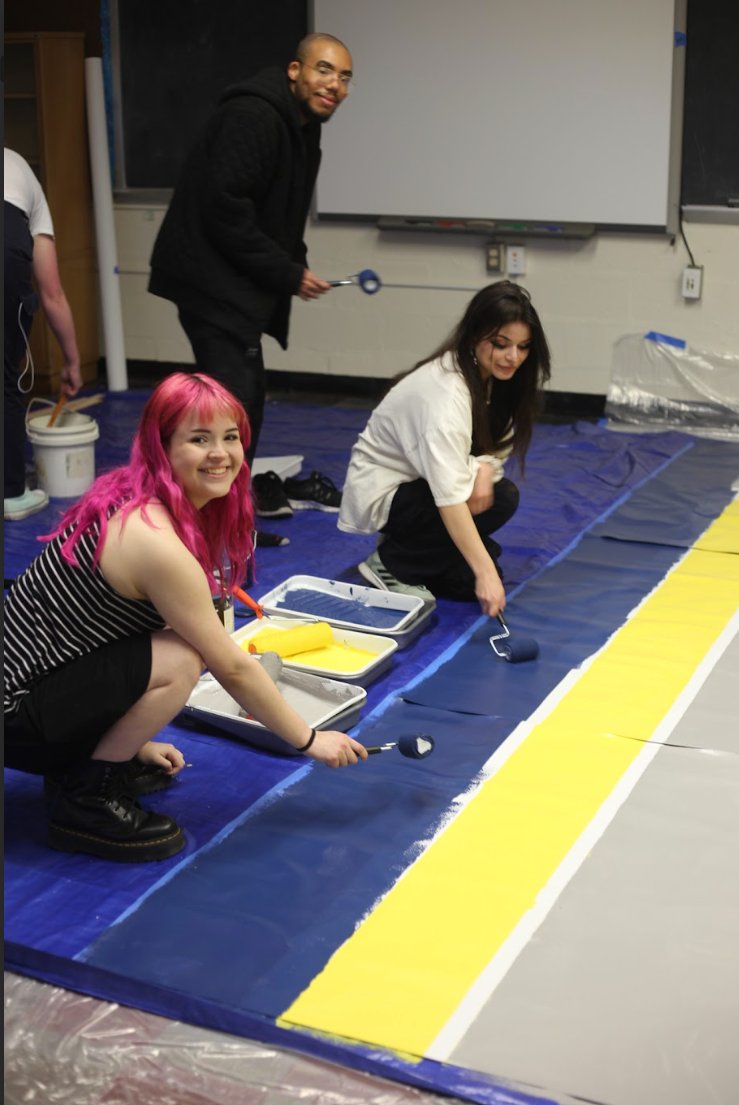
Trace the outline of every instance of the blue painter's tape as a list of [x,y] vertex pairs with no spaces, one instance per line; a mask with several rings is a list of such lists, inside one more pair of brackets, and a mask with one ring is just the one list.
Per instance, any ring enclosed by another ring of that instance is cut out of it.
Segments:
[[687,38],[686,33],[681,31],[675,31],[674,36],[674,43],[675,47],[682,47],[686,46]]
[[649,340],[657,343],[670,345],[682,349],[686,348],[686,341],[672,336],[653,331],[649,331],[645,336],[645,340]]

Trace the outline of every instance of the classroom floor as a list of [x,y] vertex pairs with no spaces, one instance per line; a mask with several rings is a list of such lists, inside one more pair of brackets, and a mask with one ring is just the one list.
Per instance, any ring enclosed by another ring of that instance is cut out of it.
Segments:
[[[739,1070],[733,1039],[739,1006],[737,808],[739,773],[736,697],[739,522],[735,500],[739,447],[678,434],[618,435],[590,424],[537,427],[519,513],[502,534],[511,626],[540,640],[540,660],[512,666],[494,658],[487,641],[491,627],[472,604],[440,603],[430,627],[371,688],[356,735],[368,744],[421,725],[438,740],[433,759],[416,764],[383,755],[353,775],[298,769],[187,726],[172,728],[204,778],[188,780],[188,858],[143,883],[82,857],[52,863],[39,832],[36,781],[7,771],[7,860],[6,1097],[13,1103],[43,1085],[49,1102],[278,1105],[287,1102],[386,1105],[453,1099],[491,1103],[592,1101],[607,1105],[733,1105]],[[260,555],[256,596],[298,571],[359,582],[355,565],[373,545],[369,539],[338,537],[332,516],[304,512],[269,526],[292,537],[292,545]],[[264,441],[341,481],[352,441],[367,418],[362,410],[279,402],[269,406]],[[107,400],[100,420],[104,463],[123,460],[141,396]],[[22,570],[49,518],[6,526],[6,576]],[[255,789],[241,817],[225,777],[244,766]],[[190,807],[215,792],[224,810],[211,826]],[[92,918],[70,912],[64,895],[84,887]],[[257,941],[265,962],[253,968]],[[170,935],[149,937],[157,923]]]

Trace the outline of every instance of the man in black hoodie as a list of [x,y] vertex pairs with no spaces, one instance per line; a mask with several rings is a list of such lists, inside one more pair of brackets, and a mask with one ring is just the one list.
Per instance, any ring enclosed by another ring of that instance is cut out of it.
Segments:
[[268,333],[286,349],[292,295],[311,301],[329,290],[331,286],[308,268],[303,233],[320,161],[320,130],[347,96],[352,75],[352,59],[345,45],[331,35],[316,33],[304,37],[286,71],[267,68],[245,83],[228,88],[186,160],[155,243],[151,261],[150,292],[175,302],[199,369],[219,380],[241,400],[250,418],[252,438],[247,460],[253,461],[260,433],[265,397],[265,377],[261,346],[261,334]]

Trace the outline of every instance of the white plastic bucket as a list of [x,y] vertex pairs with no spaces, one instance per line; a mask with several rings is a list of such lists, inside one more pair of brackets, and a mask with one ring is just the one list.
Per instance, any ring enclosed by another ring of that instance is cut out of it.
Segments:
[[30,406],[26,419],[27,435],[33,446],[36,470],[39,483],[50,497],[69,498],[77,497],[87,490],[95,478],[95,453],[94,442],[99,438],[99,427],[94,419],[82,413],[62,410],[52,428],[48,426],[54,404],[50,403],[48,411],[32,414]]

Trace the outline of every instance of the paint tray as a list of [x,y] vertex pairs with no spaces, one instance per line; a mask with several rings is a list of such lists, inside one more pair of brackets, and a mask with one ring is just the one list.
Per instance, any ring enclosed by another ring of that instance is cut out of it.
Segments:
[[427,606],[433,609],[433,605],[420,598],[383,591],[369,587],[306,575],[294,575],[259,599],[260,604],[267,613],[285,617],[295,616],[327,622],[331,625],[366,633],[382,634],[397,639],[397,635],[407,630]]
[[[311,727],[318,729],[334,729],[344,732],[356,724],[367,693],[360,687],[284,667],[275,683],[284,698]],[[183,710],[184,716],[206,722],[258,748],[284,755],[301,755],[293,747],[255,720],[241,716],[240,706],[212,676],[206,673],[192,692]]]
[[[392,662],[392,655],[398,648],[397,642],[391,637],[351,630],[336,626],[332,628],[335,643],[359,649],[371,654],[359,670],[348,672],[321,666],[302,660],[300,655],[283,658],[283,667],[307,672],[311,674],[365,687],[385,672]],[[264,628],[272,630],[289,629],[296,625],[297,618],[270,616],[269,619],[251,621],[232,634],[233,639],[240,644],[244,642]]]

